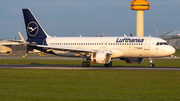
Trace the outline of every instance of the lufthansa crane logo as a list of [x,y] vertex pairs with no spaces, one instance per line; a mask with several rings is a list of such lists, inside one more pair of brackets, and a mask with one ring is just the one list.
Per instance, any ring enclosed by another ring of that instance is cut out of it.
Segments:
[[35,22],[34,21],[30,22],[27,26],[27,30],[28,34],[32,37],[36,36],[39,30],[38,24]]

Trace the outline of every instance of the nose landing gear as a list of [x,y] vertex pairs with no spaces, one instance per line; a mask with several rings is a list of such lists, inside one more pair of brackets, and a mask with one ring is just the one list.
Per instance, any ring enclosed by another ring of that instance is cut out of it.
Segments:
[[147,59],[150,61],[149,67],[152,68],[156,67],[155,66],[155,63],[154,65],[152,58]]

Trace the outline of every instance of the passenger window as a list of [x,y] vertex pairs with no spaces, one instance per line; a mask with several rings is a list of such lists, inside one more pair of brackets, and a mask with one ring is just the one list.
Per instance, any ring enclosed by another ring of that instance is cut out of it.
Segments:
[[158,43],[155,45],[159,45],[159,41]]

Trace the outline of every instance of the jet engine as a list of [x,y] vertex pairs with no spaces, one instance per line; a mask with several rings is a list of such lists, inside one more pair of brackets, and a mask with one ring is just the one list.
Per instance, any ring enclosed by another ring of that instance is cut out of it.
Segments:
[[138,64],[139,64],[143,62],[143,58],[120,58],[120,60],[123,60],[127,62],[125,63]]
[[95,64],[106,64],[110,63],[111,59],[111,55],[108,53],[92,53],[91,57],[91,61]]

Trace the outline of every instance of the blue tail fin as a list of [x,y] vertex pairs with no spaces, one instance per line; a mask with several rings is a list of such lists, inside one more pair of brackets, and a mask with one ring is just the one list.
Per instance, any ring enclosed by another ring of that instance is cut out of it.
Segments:
[[39,23],[33,14],[30,9],[22,9],[24,17],[25,25],[28,38],[29,39],[44,39],[48,36]]

